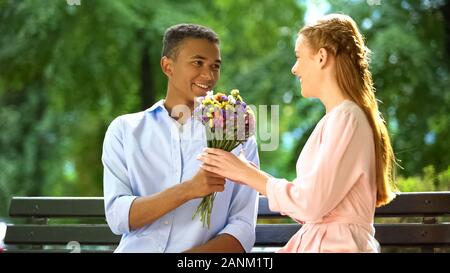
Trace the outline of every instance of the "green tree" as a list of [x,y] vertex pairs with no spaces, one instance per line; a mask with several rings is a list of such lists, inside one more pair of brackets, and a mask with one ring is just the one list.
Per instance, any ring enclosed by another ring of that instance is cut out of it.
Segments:
[[6,212],[7,203],[11,195],[102,195],[101,143],[109,121],[120,114],[137,111],[153,103],[164,91],[164,83],[162,75],[158,73],[162,33],[169,24],[191,20],[191,11],[196,10],[196,4],[184,4],[180,1],[169,1],[154,3],[147,1],[82,1],[81,6],[68,6],[65,1],[16,1],[2,0],[0,4],[0,108],[1,122],[0,185],[0,215]]
[[[177,0],[151,1],[119,0],[81,1],[81,6],[68,6],[66,1],[0,0],[0,216],[4,215],[11,195],[102,195],[102,166],[100,161],[103,137],[108,125],[116,116],[145,109],[165,95],[166,80],[159,67],[162,35],[168,26],[183,22],[191,22],[209,26],[218,32],[221,39],[223,67],[217,90],[222,91],[238,88],[249,103],[256,105],[280,105],[279,129],[281,142],[277,150],[260,153],[262,168],[277,176],[292,179],[295,175],[295,162],[305,142],[324,110],[318,101],[301,98],[298,81],[291,75],[290,70],[295,60],[293,49],[297,31],[302,27],[306,1],[206,0],[192,2]],[[417,180],[439,181],[433,189],[445,189],[450,161],[449,148],[450,104],[448,55],[450,51],[448,1],[381,1],[381,5],[370,6],[363,0],[348,1],[330,1],[330,12],[342,11],[351,15],[359,24],[373,53],[372,69],[378,96],[382,101],[381,110],[387,118],[397,154],[405,169],[400,174],[405,188],[432,189],[430,182],[417,187]]]
[[[293,1],[281,4],[276,1],[262,3],[255,1],[200,1],[192,2],[171,0],[154,2],[129,0],[119,1],[82,1],[80,6],[70,6],[64,1],[23,1],[1,0],[0,8],[0,114],[2,118],[0,140],[0,215],[5,214],[8,201],[12,195],[102,195],[102,182],[101,149],[104,133],[111,120],[121,114],[139,111],[147,107],[165,95],[165,79],[159,68],[162,35],[167,26],[183,22],[192,22],[212,26],[221,36],[225,69],[220,83],[222,87],[237,87],[247,94],[251,90],[262,92],[255,103],[260,102],[271,92],[262,86],[243,85],[245,79],[254,84],[253,76],[258,75],[250,70],[253,65],[260,69],[277,56],[283,56],[283,60],[276,60],[278,65],[288,59],[282,47],[275,46],[280,38],[285,40],[285,47],[290,46],[288,27],[295,26],[302,10]],[[267,20],[276,8],[280,8],[273,19]],[[286,18],[282,10],[291,14]],[[241,18],[242,12],[246,13],[247,17]],[[266,31],[258,33],[258,27]],[[259,60],[257,56],[269,56]]]
[[424,166],[433,165],[438,172],[445,170],[450,164],[450,144],[448,140],[450,136],[450,82],[449,71],[450,33],[448,25],[449,21],[449,1],[436,0],[432,1],[417,1],[413,0],[393,1],[380,1],[380,5],[368,5],[367,1],[331,1],[331,11],[341,11],[352,16],[358,23],[367,40],[368,47],[373,51],[372,60],[372,70],[378,98],[382,100],[381,109],[387,120],[393,138],[395,151],[404,169],[399,172],[403,175],[419,175]]

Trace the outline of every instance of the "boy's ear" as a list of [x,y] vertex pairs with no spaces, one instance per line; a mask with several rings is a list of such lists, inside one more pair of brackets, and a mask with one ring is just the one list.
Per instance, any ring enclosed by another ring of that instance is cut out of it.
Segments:
[[161,68],[164,74],[169,77],[170,76],[171,76],[173,71],[172,70],[172,63],[173,61],[169,58],[165,56],[163,56],[160,62]]
[[323,68],[326,66],[328,59],[328,53],[326,49],[324,48],[320,48],[318,54],[318,59],[320,67]]

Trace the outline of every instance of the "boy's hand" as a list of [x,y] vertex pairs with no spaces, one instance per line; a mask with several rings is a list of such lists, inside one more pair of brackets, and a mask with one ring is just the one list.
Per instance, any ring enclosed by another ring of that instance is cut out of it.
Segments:
[[201,168],[194,177],[185,183],[189,183],[189,190],[193,199],[198,198],[204,197],[212,193],[217,192],[223,192],[225,185],[225,178],[211,172],[206,171]]

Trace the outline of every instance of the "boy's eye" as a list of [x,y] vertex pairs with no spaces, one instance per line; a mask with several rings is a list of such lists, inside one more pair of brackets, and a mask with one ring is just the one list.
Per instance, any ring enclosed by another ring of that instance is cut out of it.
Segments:
[[199,61],[194,61],[193,64],[197,66],[200,66],[204,63],[202,61],[198,60]]
[[212,66],[213,69],[217,71],[220,70],[220,65],[216,64]]

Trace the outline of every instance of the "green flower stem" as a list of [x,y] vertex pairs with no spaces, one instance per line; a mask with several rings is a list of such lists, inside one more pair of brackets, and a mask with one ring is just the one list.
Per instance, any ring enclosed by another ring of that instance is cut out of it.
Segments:
[[[198,206],[192,218],[193,220],[198,214],[201,222],[202,222],[202,226],[208,228],[210,227],[211,216],[213,205],[216,196],[216,192],[204,197]],[[239,140],[230,140],[225,138],[221,139],[214,139],[214,133],[206,129],[206,133],[208,140],[206,145],[210,148],[216,148],[224,150],[230,152],[243,142]]]

